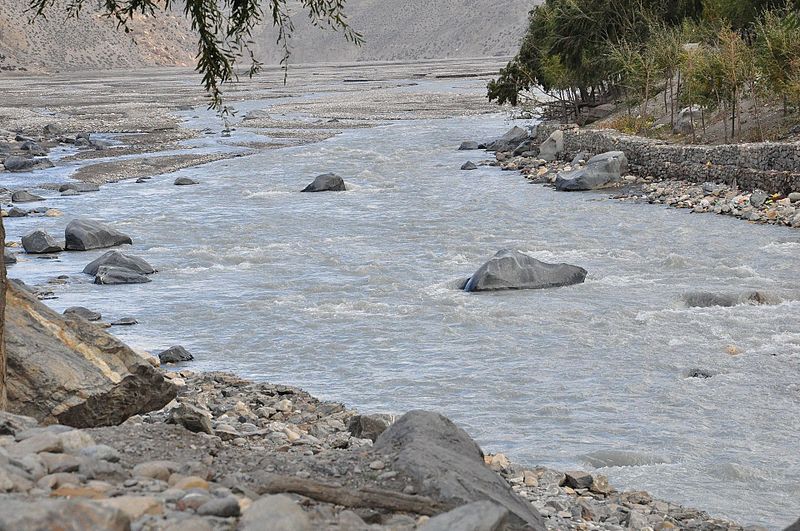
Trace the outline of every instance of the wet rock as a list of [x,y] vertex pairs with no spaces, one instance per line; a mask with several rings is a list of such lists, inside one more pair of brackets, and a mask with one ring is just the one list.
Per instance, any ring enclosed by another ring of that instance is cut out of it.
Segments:
[[51,236],[46,232],[42,230],[35,230],[26,234],[22,238],[22,243],[23,247],[27,253],[34,254],[57,253],[63,250],[62,246]]
[[477,270],[475,274],[464,283],[463,289],[469,292],[514,289],[541,289],[559,287],[583,283],[587,274],[585,269],[567,264],[551,264],[542,262],[519,251],[506,249],[499,251],[496,255]]
[[174,181],[174,185],[181,186],[194,185],[199,184],[198,182],[190,178],[186,177],[179,177]]
[[93,275],[97,275],[100,267],[104,266],[115,267],[125,269],[141,275],[147,275],[155,273],[155,269],[143,259],[135,256],[128,255],[118,250],[111,250],[101,256],[87,265],[83,270],[83,274]]
[[33,141],[24,141],[20,146],[20,150],[29,152],[32,156],[43,156],[47,154],[46,150],[45,150],[37,143]]
[[509,524],[519,526],[528,524],[532,530],[545,530],[543,519],[529,502],[516,495],[505,481],[485,466],[482,452],[476,443],[450,420],[436,413],[421,411],[413,411],[404,415],[380,436],[374,446],[374,452],[395,460],[391,468],[406,475],[412,480],[417,491],[445,503],[459,505],[490,499],[509,511]]
[[178,424],[195,433],[201,432],[213,434],[211,422],[211,417],[209,413],[189,404],[184,403],[171,411],[169,417],[168,421],[173,424]]
[[89,321],[98,321],[102,318],[101,314],[88,309],[84,307],[74,306],[75,307],[70,307],[64,310],[63,314],[70,316],[78,316]]
[[95,531],[130,531],[130,517],[116,507],[105,507],[85,501],[60,501],[38,500],[34,503],[5,499],[0,505],[0,529],[17,530],[44,530],[57,529],[65,531],[80,531],[88,529]]
[[539,146],[539,158],[548,162],[551,162],[559,159],[564,154],[564,135],[562,130],[556,130]]
[[98,185],[90,183],[77,182],[75,183],[68,183],[60,186],[58,190],[59,192],[74,191],[79,193],[83,193],[96,192],[100,189]]
[[[271,531],[312,531],[311,521],[300,506],[287,495],[280,494],[262,497],[254,502],[245,512],[240,521],[240,531],[263,531],[267,529]],[[268,522],[269,526],[264,525]]]
[[138,354],[94,324],[67,316],[61,316],[15,285],[10,282],[7,296],[5,337],[8,366],[8,394],[10,411],[35,418],[41,422],[56,422],[77,427],[89,427],[118,424],[134,414],[160,409],[176,396],[176,388]]
[[36,202],[45,200],[44,198],[30,193],[26,191],[18,191],[13,193],[11,198],[12,202],[17,203]]
[[369,439],[375,442],[380,435],[394,422],[394,416],[383,414],[375,414],[373,415],[357,415],[352,418],[349,424],[348,429],[353,437],[364,439]]
[[9,265],[17,263],[17,259],[15,255],[16,254],[11,253],[8,249],[4,249],[4,255],[3,259],[5,265]]
[[138,320],[134,318],[130,317],[125,317],[111,322],[111,326],[131,326],[139,324]]
[[458,149],[463,151],[464,150],[478,150],[480,145],[476,142],[472,141],[464,141],[466,142],[462,142]]
[[157,355],[161,363],[177,363],[191,361],[194,359],[193,355],[181,346],[173,346]]
[[115,285],[134,284],[149,283],[152,279],[138,273],[122,267],[108,266],[103,265],[98,268],[94,281],[95,284],[104,285]]
[[500,531],[507,529],[506,522],[510,513],[506,508],[487,500],[468,504],[432,518],[417,529],[422,531]]
[[18,156],[8,156],[3,162],[5,169],[12,172],[18,172],[27,171],[31,169],[35,166],[36,162],[32,159],[27,158]]
[[240,507],[237,498],[231,496],[227,496],[222,498],[213,499],[198,507],[197,514],[204,516],[213,516],[225,518],[240,516]]
[[738,294],[725,294],[706,292],[695,292],[684,294],[682,298],[685,303],[688,307],[731,307],[744,304],[761,305],[772,305],[779,304],[781,301],[778,297],[765,292],[755,291]]
[[77,196],[81,194],[77,190],[69,189],[61,193],[61,196],[64,197]]
[[111,247],[124,244],[133,244],[130,237],[103,223],[93,220],[85,218],[78,218],[71,221],[67,226],[65,230],[66,246],[66,250],[76,250],[80,251],[107,247]]
[[333,173],[327,173],[322,175],[317,176],[314,181],[301,191],[303,192],[346,191],[346,185],[341,177]]
[[508,152],[512,151],[524,141],[528,138],[529,134],[527,130],[517,126],[515,126],[501,137],[494,141],[487,144],[485,148],[489,151],[502,152]]
[[477,170],[478,166],[472,162],[468,161],[461,166],[461,170],[466,170],[464,171],[471,170]]
[[602,188],[618,183],[621,179],[628,166],[627,158],[622,151],[613,151],[597,155],[589,159],[583,167],[570,171],[559,172],[555,182],[555,188],[560,191],[584,191]]
[[20,217],[25,217],[29,215],[29,213],[27,210],[21,209],[17,207],[13,207],[7,211],[7,217],[13,218]]

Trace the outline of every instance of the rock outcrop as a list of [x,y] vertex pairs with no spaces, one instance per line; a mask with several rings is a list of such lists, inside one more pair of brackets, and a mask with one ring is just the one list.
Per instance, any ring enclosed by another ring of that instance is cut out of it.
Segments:
[[418,492],[456,507],[461,505],[488,500],[506,509],[509,513],[508,520],[511,525],[537,531],[544,531],[545,527],[542,517],[530,503],[515,494],[506,482],[485,465],[482,451],[469,435],[444,416],[427,411],[410,411],[377,438],[373,451],[394,458],[393,468],[411,478]]
[[475,274],[463,283],[462,288],[466,291],[470,292],[515,289],[541,289],[567,286],[584,282],[587,273],[585,269],[570,264],[551,264],[542,262],[519,251],[506,249],[500,251],[492,258],[477,270]]
[[161,408],[176,396],[176,388],[170,383],[143,358],[124,344],[95,325],[81,318],[61,316],[15,285],[10,284],[7,293],[5,328],[8,369],[7,380],[9,408],[12,412],[33,417],[42,422],[49,423],[57,422],[78,427],[88,427],[119,424],[132,415]]
[[93,220],[85,218],[78,218],[71,221],[65,229],[66,249],[81,251],[116,246],[124,244],[132,244],[131,238],[119,231],[103,223]]

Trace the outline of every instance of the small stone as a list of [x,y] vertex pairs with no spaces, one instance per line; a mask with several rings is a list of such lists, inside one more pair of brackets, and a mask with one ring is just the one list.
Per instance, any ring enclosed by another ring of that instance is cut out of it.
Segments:
[[197,513],[202,516],[214,516],[226,518],[239,516],[240,512],[240,507],[237,498],[230,496],[226,496],[228,497],[213,499],[198,507]]
[[369,463],[369,468],[373,470],[380,470],[384,469],[385,465],[383,461],[379,460],[376,460]]
[[78,453],[84,448],[95,445],[95,441],[89,433],[81,430],[71,430],[58,434],[60,440],[61,440],[63,451],[69,453]]
[[[130,326],[135,325],[139,323],[135,318],[125,317],[111,322],[111,326]],[[160,359],[159,362],[160,364]]]
[[590,491],[600,494],[607,494],[611,492],[611,488],[607,477],[602,475],[592,475],[592,482],[589,488]]
[[171,411],[167,422],[181,425],[190,431],[197,433],[202,432],[213,435],[213,431],[211,423],[211,416],[208,412],[187,404],[182,404]]
[[474,163],[472,161],[468,161],[461,166],[461,170],[469,171],[470,170],[477,170],[478,166]]
[[293,405],[292,401],[287,399],[283,399],[275,405],[275,410],[286,413],[293,411]]
[[119,509],[129,516],[130,520],[135,520],[145,515],[158,515],[163,514],[164,510],[162,503],[156,498],[148,496],[139,496],[128,495],[98,501],[98,503],[104,506]]
[[179,489],[185,491],[196,489],[207,490],[209,489],[209,485],[207,481],[197,476],[189,476],[181,479],[171,485],[172,488]]
[[118,451],[110,446],[101,444],[102,445],[95,445],[89,446],[80,450],[80,455],[90,458],[115,463],[120,461],[120,455]]
[[788,200],[792,203],[796,203],[800,202],[800,192],[793,192],[788,195]]

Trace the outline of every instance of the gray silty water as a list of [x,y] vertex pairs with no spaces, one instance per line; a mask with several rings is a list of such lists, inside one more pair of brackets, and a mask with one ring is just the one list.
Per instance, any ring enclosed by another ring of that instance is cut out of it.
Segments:
[[[271,151],[179,172],[202,182],[196,187],[173,187],[174,174],[154,179],[150,184],[120,183],[93,194],[47,202],[70,213],[62,219],[6,219],[9,240],[38,225],[58,234],[72,215],[85,214],[111,222],[134,237],[135,251],[161,270],[149,285],[104,287],[74,281],[56,288],[55,309],[80,304],[100,311],[109,319],[132,315],[142,324],[113,330],[132,345],[154,351],[180,342],[196,354],[192,369],[233,371],[247,377],[298,385],[316,394],[368,411],[439,410],[458,421],[489,450],[507,452],[515,461],[566,468],[598,466],[618,488],[639,489],[746,522],[778,527],[796,519],[800,494],[799,401],[800,331],[797,281],[800,233],[788,229],[751,225],[729,218],[612,201],[595,194],[565,194],[527,183],[519,174],[487,168],[465,173],[458,169],[466,159],[484,155],[454,151],[461,140],[497,136],[510,126],[500,116],[412,122],[346,133],[319,144]],[[565,261],[588,269],[586,284],[554,290],[469,294],[454,290],[454,283],[504,247],[521,249],[544,261]],[[689,309],[680,304],[681,293],[699,290],[732,293],[755,289],[765,290],[786,300],[777,306]],[[102,251],[65,254],[57,261],[32,259],[12,267],[11,275],[36,283],[60,274],[75,275]],[[317,174],[329,171],[342,175],[352,189],[346,193],[298,194]],[[713,372],[709,379],[686,378],[692,368]],[[730,344],[743,351],[736,357],[725,352]]]

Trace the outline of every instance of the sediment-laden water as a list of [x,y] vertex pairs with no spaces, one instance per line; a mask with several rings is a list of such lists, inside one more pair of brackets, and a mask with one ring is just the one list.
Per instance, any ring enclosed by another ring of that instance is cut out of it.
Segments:
[[[180,343],[196,354],[193,370],[227,370],[252,378],[290,384],[367,411],[401,412],[418,408],[439,410],[459,422],[489,450],[506,452],[516,461],[566,468],[600,468],[618,488],[639,489],[745,522],[778,527],[796,519],[800,494],[800,422],[796,413],[800,400],[800,288],[797,284],[800,231],[747,224],[735,219],[610,200],[601,194],[565,194],[527,183],[519,174],[486,167],[466,173],[458,169],[465,160],[486,155],[454,151],[462,140],[496,137],[510,126],[501,116],[408,122],[349,132],[315,145],[269,151],[156,178],[146,184],[122,183],[103,187],[99,193],[48,200],[48,205],[65,210],[66,217],[5,220],[10,240],[37,226],[58,235],[70,218],[81,214],[108,221],[134,237],[134,251],[159,269],[150,285],[95,286],[79,271],[103,251],[62,254],[58,260],[29,259],[10,268],[10,275],[37,284],[64,273],[73,279],[54,288],[58,299],[48,302],[57,309],[80,304],[102,312],[107,320],[133,315],[141,324],[112,330],[131,345],[155,351]],[[500,248],[522,249],[545,261],[567,261],[590,271],[585,284],[556,290],[466,294],[453,287]],[[758,289],[785,300],[779,305],[689,309],[681,301],[682,294],[693,291],[736,293]],[[330,170],[343,176],[352,190],[345,193],[298,194],[316,175]],[[176,175],[188,175],[202,183],[196,187],[173,186]],[[697,368],[713,374],[709,379],[686,377]]]

